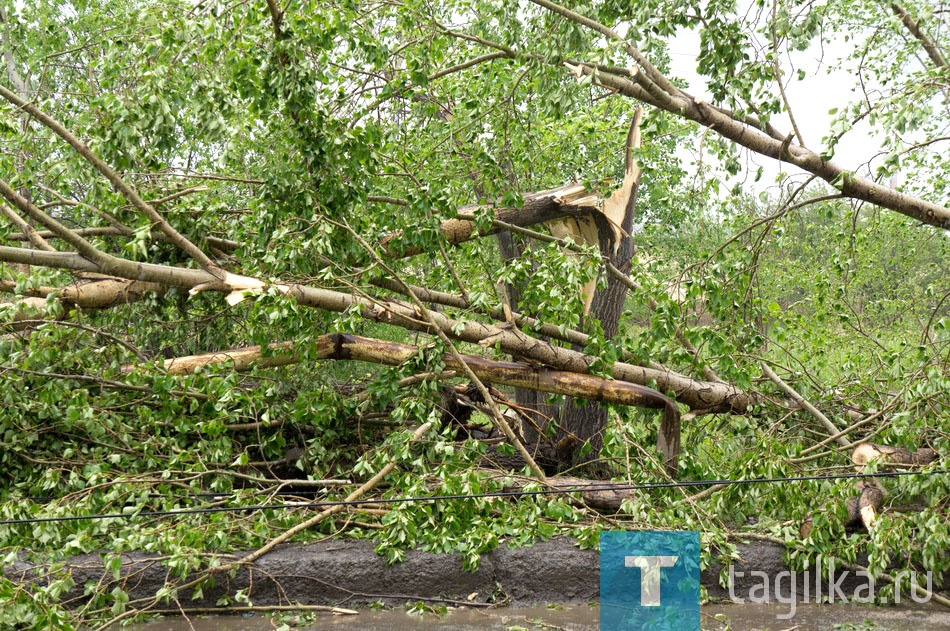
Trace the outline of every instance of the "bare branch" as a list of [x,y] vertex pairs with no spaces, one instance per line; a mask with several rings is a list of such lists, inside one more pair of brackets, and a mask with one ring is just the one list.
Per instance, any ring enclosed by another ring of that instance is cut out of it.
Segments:
[[[114,257],[100,251],[87,241],[50,216],[39,209],[14,189],[5,180],[0,179],[0,196],[5,198],[22,212],[32,219],[44,225],[53,233],[75,248],[80,255],[100,267],[109,267]],[[17,227],[23,229],[25,222]]]
[[430,82],[440,78],[448,75],[474,66],[483,63],[502,58],[510,58],[510,54],[504,51],[492,52],[453,66],[445,68],[434,73],[427,78]]
[[776,384],[779,388],[806,410],[824,426],[840,445],[847,447],[850,443],[833,423],[822,413],[790,386],[786,383],[766,364],[761,363],[763,374]]
[[[785,136],[777,135],[774,129],[755,124],[749,119],[705,103],[676,88],[651,65],[635,47],[606,26],[548,0],[531,0],[537,4],[623,44],[643,70],[632,78],[597,70],[596,82],[604,87],[695,122],[752,151],[779,161],[786,161],[821,178],[849,197],[862,200],[900,213],[926,224],[950,230],[950,210],[946,207],[890,189],[858,176],[802,146],[789,146]],[[580,75],[592,75],[596,72],[592,66],[567,64],[572,71]]]

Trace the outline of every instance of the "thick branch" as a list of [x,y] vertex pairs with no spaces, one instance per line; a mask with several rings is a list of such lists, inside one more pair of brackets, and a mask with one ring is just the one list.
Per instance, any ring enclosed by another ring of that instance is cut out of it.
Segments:
[[[549,369],[522,363],[499,361],[473,355],[448,352],[442,354],[441,361],[447,370],[464,372],[484,382],[609,403],[664,410],[658,442],[668,467],[675,471],[679,445],[679,410],[671,399],[650,388],[633,383],[607,379],[591,375]],[[330,334],[318,337],[314,342],[316,349],[312,357],[319,359],[352,360],[397,366],[419,357],[420,347],[346,334]],[[272,367],[288,365],[300,361],[292,350],[300,344],[284,342],[268,347],[266,357],[261,346],[244,348],[166,360],[164,367],[170,374],[181,375],[191,374],[211,365],[228,363],[236,370],[246,370],[253,366]],[[509,428],[508,439],[520,445]],[[135,366],[129,366],[124,371],[131,372]]]
[[[577,347],[585,347],[589,340],[589,335],[580,331],[542,322],[536,319],[517,312],[511,312],[511,318],[520,327],[542,336],[563,341]],[[427,303],[446,306],[470,311],[473,307],[469,300],[462,296],[433,290],[423,287],[412,285],[411,289],[420,300]],[[403,289],[393,279],[383,278],[372,280],[373,285],[404,295]],[[498,321],[508,321],[508,317],[502,307],[492,309],[478,310],[483,314]]]
[[44,267],[77,271],[95,272],[99,271],[99,267],[94,263],[73,252],[57,252],[5,246],[0,246],[0,261],[28,265],[36,265]]
[[192,288],[203,285],[208,285],[207,289],[216,289],[222,291],[231,291],[230,287],[217,282],[217,278],[202,270],[200,270],[145,263],[140,263],[111,257],[113,265],[107,266],[99,266],[76,253],[70,252],[53,252],[5,246],[0,246],[0,261],[75,271],[101,273],[131,280],[141,280],[162,285]]
[[882,466],[894,466],[917,467],[929,465],[938,459],[939,455],[935,450],[928,448],[922,448],[915,451],[900,447],[894,447],[867,442],[858,445],[852,450],[851,458],[856,470],[861,473],[870,462],[877,460]]
[[921,27],[922,19],[915,22],[911,16],[903,6],[897,3],[892,3],[891,8],[896,15],[900,17],[903,24],[907,29],[921,44],[935,66],[945,69],[950,69],[950,65],[939,49],[935,42]]
[[[99,310],[140,301],[149,293],[163,294],[166,288],[157,284],[84,273],[72,283],[61,288],[55,287],[33,287],[26,290],[24,297],[14,299],[20,310],[13,320],[25,320],[43,312],[51,296],[60,303],[66,312],[73,307],[78,307],[84,310]],[[13,293],[17,291],[17,284],[11,281],[0,281],[0,292]]]
[[[412,330],[427,331],[434,325],[452,338],[485,346],[496,346],[504,352],[536,362],[549,367],[570,372],[587,373],[596,358],[531,337],[517,329],[500,327],[474,321],[457,321],[437,312],[429,312],[433,325],[421,323],[414,308],[396,302],[378,302],[332,291],[297,285],[290,288],[289,292],[300,304],[335,311],[343,311],[358,306],[362,307],[362,317]],[[728,384],[698,381],[671,371],[638,366],[617,362],[612,369],[612,375],[615,379],[643,385],[652,384],[661,392],[674,394],[677,400],[694,409],[743,412],[755,402],[753,396]]]
[[[289,285],[281,289],[301,305],[336,312],[359,308],[364,318],[416,331],[431,332],[434,326],[453,339],[489,346],[497,346],[504,352],[528,359],[549,367],[570,372],[587,373],[596,359],[580,352],[555,346],[527,335],[521,331],[473,321],[458,321],[434,311],[428,312],[432,323],[421,322],[416,308],[395,301],[379,301],[334,291],[301,285]],[[729,384],[699,381],[671,371],[637,366],[618,362],[611,368],[614,379],[644,385],[653,384],[661,392],[674,394],[677,400],[694,409],[742,413],[756,401],[752,395]],[[160,265],[122,261],[123,265],[111,274],[124,278],[192,289],[200,286],[207,290],[230,292],[233,288],[221,283],[209,283],[212,277],[204,271]],[[0,246],[0,261],[90,272],[102,272],[94,264],[74,253],[61,253]]]
[[[461,356],[464,362],[480,379],[492,383],[617,404],[665,410],[673,401],[652,389],[637,384],[534,366],[529,364],[494,360],[479,356],[466,354]],[[310,356],[318,359],[351,360],[397,366],[419,356],[420,348],[413,345],[386,341],[349,334],[330,334],[320,336],[314,341],[316,352]],[[284,342],[269,346],[266,357],[261,346],[257,346],[170,359],[165,361],[164,366],[167,372],[174,375],[188,375],[212,365],[228,363],[237,371],[246,370],[253,366],[272,367],[288,365],[299,361],[293,350],[301,345],[296,342]],[[447,370],[459,371],[462,367],[451,353],[444,353],[441,358]]]
[[[600,511],[609,512],[618,512],[624,499],[634,499],[642,491],[631,489],[629,482],[610,482],[557,475],[548,477],[544,483],[546,487],[568,491],[576,491],[580,496],[583,504]],[[489,479],[496,480],[502,482],[505,490],[520,490],[529,485],[537,484],[536,480],[513,475],[509,472],[492,469],[484,469],[479,472]]]
[[[848,197],[861,200],[905,215],[923,223],[950,230],[950,209],[891,189],[862,178],[834,163],[823,159],[820,155],[805,147],[790,145],[767,134],[752,126],[728,116],[714,107],[694,98],[683,95],[675,97],[675,106],[665,106],[654,98],[639,85],[623,77],[601,72],[596,76],[599,83],[624,95],[655,106],[714,130],[724,137],[754,152],[776,160],[790,163],[826,181]],[[588,75],[592,71],[585,67],[579,70]]]
[[[715,131],[724,137],[761,155],[792,164],[823,179],[849,197],[862,200],[898,212],[921,222],[950,230],[950,209],[900,192],[859,177],[804,147],[790,146],[773,133],[766,133],[746,120],[736,118],[728,112],[702,102],[672,86],[666,87],[669,82],[642,58],[635,48],[605,26],[547,0],[531,0],[537,4],[618,41],[624,41],[627,49],[645,72],[632,79],[603,71],[597,72],[597,81],[607,88],[700,124]],[[593,74],[594,68],[587,65],[570,65],[571,70],[580,74]],[[650,75],[644,82],[642,75]]]

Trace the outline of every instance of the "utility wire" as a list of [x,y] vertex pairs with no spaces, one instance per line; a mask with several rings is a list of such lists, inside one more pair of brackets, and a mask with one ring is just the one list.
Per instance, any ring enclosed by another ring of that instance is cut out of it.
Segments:
[[553,495],[599,491],[644,490],[691,487],[728,486],[851,479],[878,478],[891,478],[922,475],[941,475],[950,474],[950,469],[929,471],[913,471],[881,472],[866,474],[858,473],[745,479],[735,480],[701,480],[627,484],[607,483],[576,488],[551,488],[547,489],[485,492],[485,493],[386,498],[373,498],[348,501],[323,501],[295,504],[281,504],[238,506],[229,506],[159,511],[148,511],[53,517],[0,520],[0,526],[142,517],[161,517],[202,514],[248,512],[340,506],[361,506],[379,504],[385,505],[436,501]]

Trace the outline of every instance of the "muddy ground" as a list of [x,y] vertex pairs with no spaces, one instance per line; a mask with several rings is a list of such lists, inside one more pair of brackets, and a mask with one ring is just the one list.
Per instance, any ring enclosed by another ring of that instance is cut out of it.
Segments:
[[[404,562],[388,567],[385,559],[375,553],[371,542],[362,540],[340,540],[302,545],[283,545],[232,577],[220,576],[214,589],[205,589],[203,598],[194,601],[191,594],[178,595],[191,606],[213,606],[222,595],[244,588],[255,606],[295,604],[326,605],[356,607],[379,603],[402,605],[408,601],[498,603],[515,606],[551,603],[577,604],[596,601],[599,596],[599,556],[596,550],[580,550],[572,539],[560,538],[513,550],[503,546],[483,556],[477,572],[464,571],[459,556],[409,551]],[[738,545],[741,562],[735,564],[735,595],[747,595],[762,580],[751,572],[759,572],[772,577],[785,570],[783,547],[766,541]],[[148,597],[163,587],[167,570],[153,557],[138,553],[125,555],[120,583],[132,599]],[[98,553],[72,558],[69,563],[76,586],[68,596],[81,600],[83,587],[88,581],[112,583],[112,572],[106,572]],[[3,569],[6,577],[19,581],[36,581],[38,568],[25,559]],[[712,599],[729,599],[729,591],[719,585],[720,566],[703,571],[702,581]],[[840,590],[849,595],[862,586],[852,575],[839,582]],[[805,600],[804,577],[798,575],[798,600]],[[814,601],[816,590],[812,586],[809,603]],[[906,594],[903,603],[913,605]]]

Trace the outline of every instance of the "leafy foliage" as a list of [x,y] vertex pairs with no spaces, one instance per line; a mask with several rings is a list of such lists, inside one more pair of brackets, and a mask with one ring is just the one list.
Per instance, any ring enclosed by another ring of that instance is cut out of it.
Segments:
[[[900,189],[934,203],[947,199],[947,68],[932,64],[898,18],[879,2],[760,3],[747,16],[731,1],[593,2],[575,9],[625,35],[621,42],[532,3],[444,2],[363,3],[350,0],[292,3],[277,17],[262,3],[0,1],[3,84],[59,121],[225,270],[275,283],[231,306],[212,291],[190,294],[185,286],[151,288],[115,307],[85,310],[62,298],[74,276],[50,266],[0,266],[2,333],[0,346],[0,547],[6,564],[29,557],[47,574],[33,585],[0,580],[0,623],[68,629],[119,618],[136,606],[119,584],[76,586],[61,562],[72,555],[100,551],[107,568],[118,573],[125,551],[160,555],[171,576],[161,599],[200,596],[203,584],[175,590],[236,551],[256,549],[305,519],[295,508],[157,516],[153,513],[214,506],[249,507],[286,501],[280,479],[295,480],[294,499],[336,501],[394,461],[382,498],[475,495],[502,490],[505,483],[479,470],[507,447],[477,441],[442,417],[443,385],[464,381],[445,372],[446,341],[358,305],[334,313],[308,308],[277,287],[295,284],[383,301],[394,297],[391,280],[456,296],[433,311],[457,322],[501,320],[500,280],[520,288],[520,307],[541,325],[583,330],[594,373],[605,375],[616,361],[662,366],[697,379],[722,380],[758,397],[744,415],[704,409],[684,425],[681,478],[736,479],[818,474],[851,465],[823,427],[762,375],[766,363],[843,430],[862,418],[847,438],[948,453],[950,294],[946,232],[851,198],[797,175],[766,191],[734,145],[672,112],[649,107],[644,121],[635,262],[618,336],[606,339],[599,323],[584,320],[579,285],[606,278],[597,249],[533,242],[519,258],[505,262],[489,239],[448,247],[439,228],[471,203],[480,230],[492,227],[489,203],[518,209],[527,193],[582,180],[593,192],[609,194],[624,174],[623,137],[636,103],[599,82],[597,73],[636,76],[625,43],[634,42],[661,72],[670,68],[671,38],[684,29],[697,32],[701,54],[695,67],[709,87],[710,103],[738,119],[778,125],[788,106],[776,82],[792,90],[786,59],[832,31],[854,46],[835,64],[868,80],[855,102],[837,104],[836,119],[817,151],[829,157],[855,124],[870,120],[884,152],[865,168],[871,177],[907,176]],[[916,512],[887,511],[871,534],[848,534],[841,523],[851,484],[828,481],[734,486],[695,496],[692,489],[656,489],[635,494],[610,521],[569,496],[481,497],[357,508],[297,535],[300,542],[334,536],[370,538],[391,563],[413,548],[459,554],[468,570],[490,549],[568,534],[592,548],[602,527],[695,529],[724,555],[744,531],[783,539],[793,565],[831,556],[852,563],[863,553],[876,573],[893,565],[948,572],[950,479],[923,475],[887,481],[889,504],[923,506]],[[194,271],[200,266],[79,152],[5,100],[0,106],[0,178],[102,252],[131,261]],[[616,480],[638,483],[661,479],[654,412],[611,405],[599,460]],[[297,364],[237,372],[226,362],[178,377],[161,368],[167,358],[291,340]],[[397,366],[321,360],[315,339],[333,331],[419,345],[418,356]],[[934,33],[946,33],[946,17],[922,1],[907,6]],[[0,227],[3,248],[30,244],[13,221]],[[431,420],[436,427],[420,444],[411,444],[409,429]],[[122,514],[119,518],[28,523],[16,520]],[[457,350],[497,357],[491,345],[457,343]],[[72,611],[62,603],[81,589],[89,604]],[[803,539],[797,527],[808,516],[815,526]],[[47,242],[66,253],[72,245],[51,236]],[[684,146],[708,152],[691,163]],[[424,257],[385,257],[413,249]]]

